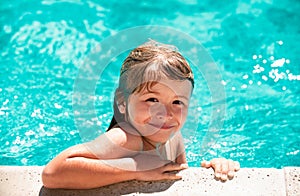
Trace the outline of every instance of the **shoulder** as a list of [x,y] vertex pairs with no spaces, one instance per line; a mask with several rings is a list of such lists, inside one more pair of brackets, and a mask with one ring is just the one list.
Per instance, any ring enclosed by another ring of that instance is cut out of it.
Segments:
[[105,136],[113,143],[118,146],[120,146],[129,150],[135,151],[139,151],[142,150],[142,139],[140,136],[140,135],[135,134],[130,130],[130,127],[125,127],[121,126],[123,127],[115,127],[105,133]]
[[135,155],[140,152],[142,146],[141,143],[142,143],[141,138],[128,133],[122,129],[118,127],[115,127],[108,131],[103,134],[102,134],[93,140],[84,144],[85,147],[97,157],[101,159],[112,159],[124,157],[130,157]]

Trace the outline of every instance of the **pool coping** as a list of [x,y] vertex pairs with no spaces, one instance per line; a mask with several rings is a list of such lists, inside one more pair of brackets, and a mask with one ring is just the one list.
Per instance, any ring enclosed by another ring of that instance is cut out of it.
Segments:
[[270,195],[274,196],[279,195],[300,195],[300,167],[286,167],[282,169],[268,168],[243,168],[235,174],[234,178],[226,182],[222,182],[214,179],[213,170],[204,168],[192,167],[180,172],[183,177],[182,180],[176,181],[145,182],[135,181],[131,181],[119,183],[99,188],[86,190],[75,190],[53,189],[48,189],[43,186],[41,179],[41,173],[44,166],[0,166],[0,195],[10,196],[11,195],[38,195],[42,196],[49,195],[107,195],[182,195],[245,195],[249,196],[254,195]]

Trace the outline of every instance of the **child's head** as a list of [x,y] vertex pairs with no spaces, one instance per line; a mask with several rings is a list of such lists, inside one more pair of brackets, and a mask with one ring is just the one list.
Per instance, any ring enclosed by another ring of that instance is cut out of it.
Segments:
[[[190,67],[188,63],[185,59],[173,46],[161,44],[155,41],[151,41],[138,47],[132,51],[130,53],[123,63],[120,74],[119,85],[115,92],[114,109],[114,118],[109,128],[109,129],[116,124],[127,120],[125,117],[127,112],[126,105],[128,102],[129,96],[133,94],[142,93],[145,91],[150,92],[152,87],[161,81],[175,81],[179,82],[188,81],[192,89],[194,85],[194,78]],[[188,97],[191,93],[190,91]]]

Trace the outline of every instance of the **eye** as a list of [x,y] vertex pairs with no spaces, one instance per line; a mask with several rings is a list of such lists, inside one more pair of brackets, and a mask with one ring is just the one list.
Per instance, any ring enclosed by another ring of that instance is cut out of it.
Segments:
[[154,98],[149,98],[145,101],[148,102],[159,102],[158,99]]
[[174,102],[173,100],[173,104],[180,105],[185,105],[185,103],[179,100],[175,100]]

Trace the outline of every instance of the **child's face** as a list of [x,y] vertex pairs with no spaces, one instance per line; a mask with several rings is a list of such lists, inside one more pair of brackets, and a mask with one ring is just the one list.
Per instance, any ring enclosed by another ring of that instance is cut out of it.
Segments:
[[164,143],[176,132],[180,130],[184,123],[186,119],[188,111],[188,107],[191,94],[192,88],[191,82],[187,80],[183,81],[178,81],[166,79],[158,82],[151,87],[150,92],[146,89],[143,91],[138,93],[134,93],[129,96],[127,104],[127,111],[126,118],[129,123],[133,126],[145,137],[154,142]]

